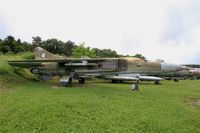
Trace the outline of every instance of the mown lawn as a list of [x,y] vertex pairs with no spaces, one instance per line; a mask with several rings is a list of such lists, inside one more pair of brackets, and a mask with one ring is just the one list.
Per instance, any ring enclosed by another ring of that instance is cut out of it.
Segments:
[[1,89],[0,96],[0,132],[47,132],[88,132],[150,132],[155,133],[160,132],[171,133],[196,133],[200,132],[200,105],[197,103],[200,98],[200,81],[196,80],[196,81],[187,80],[176,83],[169,81],[165,81],[160,85],[155,85],[152,83],[143,83],[139,86],[141,91],[133,92],[130,88],[131,83],[117,84],[112,84],[107,82],[93,81],[88,82],[84,85],[76,85],[71,88],[57,87],[57,83],[28,82],[11,88]]

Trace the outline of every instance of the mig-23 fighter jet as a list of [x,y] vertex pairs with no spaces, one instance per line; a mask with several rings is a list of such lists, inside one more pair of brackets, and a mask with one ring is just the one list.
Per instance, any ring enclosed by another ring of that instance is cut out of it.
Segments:
[[179,65],[159,62],[147,62],[141,59],[137,58],[69,58],[55,55],[47,51],[40,47],[36,47],[35,50],[35,60],[22,60],[8,61],[9,64],[16,67],[29,68],[32,74],[37,74],[41,80],[48,80],[55,76],[59,76],[61,77],[60,81],[62,85],[67,86],[71,86],[73,78],[79,80],[79,84],[84,84],[86,79],[90,77],[94,77],[102,79],[112,80],[113,83],[124,81],[154,81],[156,85],[163,79],[159,77],[148,75],[148,73],[152,73],[173,72],[188,69],[187,67]]

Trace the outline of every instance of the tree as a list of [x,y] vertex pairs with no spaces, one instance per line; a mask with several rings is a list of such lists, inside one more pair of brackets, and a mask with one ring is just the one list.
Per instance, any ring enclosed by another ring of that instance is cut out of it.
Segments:
[[96,57],[95,50],[90,48],[91,47],[85,47],[85,43],[83,42],[78,45],[80,46],[75,47],[73,50],[72,55],[75,57],[79,58],[85,56],[93,58]]
[[32,43],[34,47],[39,47],[37,46],[42,47],[42,38],[38,36],[34,37],[32,37],[33,41],[32,39]]
[[44,44],[44,46],[43,47],[48,51],[55,54],[63,54],[64,45],[65,43],[61,41],[54,38],[50,39],[49,39],[43,42]]
[[109,57],[107,58],[117,57],[118,56],[116,51],[114,51],[110,49],[105,49],[101,50],[103,49],[93,48],[97,57]]
[[101,49],[97,48],[93,48],[93,50],[94,50],[97,57],[103,57],[103,54]]
[[76,46],[75,43],[70,40],[68,40],[64,45],[63,53],[68,57],[71,57],[72,56],[73,48],[77,47]]
[[20,39],[18,39],[15,43],[15,48],[14,53],[25,52],[24,46],[23,45]]
[[9,47],[11,51],[13,51],[15,54],[16,50],[15,51],[16,47],[16,41],[14,37],[10,35],[6,37],[3,42],[3,46],[6,47],[5,49]]
[[112,49],[104,49],[102,50],[103,56],[104,57],[111,57],[109,58],[113,57],[117,57],[117,52],[115,51],[110,50]]
[[140,58],[141,59],[146,60],[146,57],[141,54],[137,54],[132,57]]
[[2,46],[1,48],[1,52],[2,51],[4,55],[10,51],[11,50],[9,46]]
[[28,51],[33,52],[34,50],[34,46],[30,43],[24,41],[23,43],[22,41],[22,45],[24,49],[24,51]]
[[5,54],[10,51],[16,54],[16,53],[28,51],[31,51],[29,47],[32,46],[27,44],[29,43],[22,43],[20,39],[17,39],[17,42],[13,36],[8,36],[3,40],[1,40],[0,49],[4,54]]

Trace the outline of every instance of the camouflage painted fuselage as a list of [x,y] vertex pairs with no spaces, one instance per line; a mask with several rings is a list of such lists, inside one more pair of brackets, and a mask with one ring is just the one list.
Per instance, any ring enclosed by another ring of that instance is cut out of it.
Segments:
[[144,73],[158,73],[162,72],[161,63],[157,62],[146,62],[140,59],[136,58],[116,58],[112,59],[106,58],[108,59],[96,59],[95,61],[91,61],[91,63],[89,60],[85,59],[88,62],[84,62],[84,60],[80,62],[59,63],[57,62],[46,62],[42,63],[42,66],[36,68],[32,68],[32,72],[35,73],[42,74],[47,75],[45,74],[52,75],[64,75],[69,73],[72,72],[76,73],[78,75],[102,75],[113,74],[111,75],[119,74]]
[[151,74],[165,72],[177,71],[185,69],[183,66],[172,64],[157,62],[145,62],[145,61],[138,58],[69,58],[55,55],[39,47],[38,46],[35,50],[35,60],[9,61],[8,63],[11,65],[20,67],[29,68],[33,74],[38,74],[40,78],[45,80],[49,79],[53,76],[68,76],[72,78],[78,78],[76,79],[85,78],[88,76],[95,76],[100,78],[104,78],[115,80],[115,79],[138,80],[138,79],[143,80],[148,80],[146,79],[158,81],[162,79],[155,77],[150,77],[146,76],[146,77],[143,76],[139,77],[132,74],[140,74],[138,75],[147,74],[145,75]]

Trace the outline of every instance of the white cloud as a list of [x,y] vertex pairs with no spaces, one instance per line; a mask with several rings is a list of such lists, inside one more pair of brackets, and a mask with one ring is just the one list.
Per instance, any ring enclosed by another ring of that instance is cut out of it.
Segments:
[[6,23],[5,19],[0,15],[0,38],[5,38],[6,36],[9,32],[9,28],[7,24]]
[[45,39],[53,37],[60,39],[64,41],[71,40],[77,42],[85,41],[90,47],[109,48],[116,50],[122,54],[132,54],[141,53],[150,59],[155,59],[160,58],[173,63],[190,63],[188,62],[200,63],[196,58],[197,53],[200,53],[200,47],[197,46],[200,42],[199,36],[200,23],[199,25],[200,15],[198,11],[200,4],[194,0],[189,1],[185,0],[139,0],[89,0],[23,0],[13,1],[11,0],[0,0],[3,6],[0,7],[0,12],[6,20],[11,30],[10,34],[27,41],[31,41],[32,37],[38,35]]

